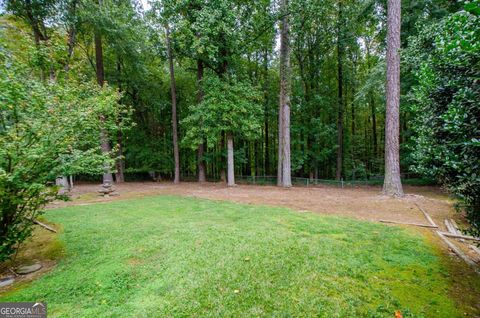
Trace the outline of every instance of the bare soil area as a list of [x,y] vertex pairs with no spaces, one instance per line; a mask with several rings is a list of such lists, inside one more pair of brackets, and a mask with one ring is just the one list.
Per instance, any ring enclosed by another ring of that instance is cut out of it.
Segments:
[[433,187],[417,187],[409,186],[405,187],[406,196],[402,198],[392,198],[381,195],[381,187],[361,186],[353,188],[341,188],[329,186],[301,187],[294,187],[287,189],[271,186],[240,185],[229,187],[222,183],[202,183],[184,182],[178,185],[164,182],[129,182],[115,185],[117,195],[105,198],[97,193],[100,188],[100,184],[77,184],[71,192],[72,200],[67,202],[56,202],[49,207],[56,207],[134,198],[148,195],[169,194],[187,196],[217,200],[225,200],[242,203],[271,205],[288,207],[300,211],[308,211],[325,214],[346,216],[371,221],[388,220],[400,222],[408,222],[428,224],[425,218],[416,204],[426,210],[432,217],[442,230],[446,230],[443,223],[445,218],[454,218],[462,224],[462,221],[453,209],[453,202],[441,189]]

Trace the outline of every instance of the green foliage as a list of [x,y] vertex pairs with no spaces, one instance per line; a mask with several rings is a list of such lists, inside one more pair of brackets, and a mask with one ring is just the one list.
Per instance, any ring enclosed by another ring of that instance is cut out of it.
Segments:
[[401,310],[405,317],[460,317],[467,311],[452,300],[450,278],[434,247],[427,244],[421,235],[404,229],[344,218],[322,216],[312,213],[298,213],[288,209],[205,200],[173,196],[156,196],[139,199],[50,210],[46,215],[49,221],[63,225],[62,239],[68,253],[53,271],[31,284],[3,296],[0,301],[19,301],[29,299],[41,299],[48,303],[50,317],[141,317],[145,316],[168,317],[393,317],[396,310]]
[[114,131],[125,110],[117,104],[120,96],[114,89],[107,87],[100,89],[96,83],[71,81],[65,82],[41,82],[30,75],[30,68],[25,65],[19,64],[15,57],[5,53],[4,46],[0,49],[0,124],[0,262],[8,258],[31,232],[32,219],[41,211],[45,204],[57,197],[57,189],[52,184],[56,177],[79,173],[90,174],[100,174],[105,164],[112,164],[112,159],[103,155],[100,150],[100,115],[106,116],[105,127],[110,131]]
[[252,140],[258,137],[261,127],[263,112],[261,104],[261,96],[257,90],[251,85],[244,81],[240,81],[235,78],[222,79],[216,76],[207,76],[202,83],[202,90],[205,91],[203,101],[197,105],[194,104],[189,107],[189,115],[181,122],[186,131],[183,141],[184,144],[194,148],[206,139],[209,145],[213,145],[218,142],[223,133],[230,133],[234,135],[243,137],[247,140]]
[[416,63],[418,84],[415,88],[413,96],[413,110],[416,116],[414,127],[416,134],[414,138],[415,146],[414,158],[417,164],[414,168],[425,175],[436,179],[443,184],[460,199],[460,208],[466,211],[474,234],[480,234],[480,89],[478,81],[480,74],[480,20],[475,7],[471,8],[471,3],[466,6],[470,13],[463,11],[451,15],[440,22],[424,28],[424,32],[412,41],[413,45],[409,52],[408,57],[412,63]]

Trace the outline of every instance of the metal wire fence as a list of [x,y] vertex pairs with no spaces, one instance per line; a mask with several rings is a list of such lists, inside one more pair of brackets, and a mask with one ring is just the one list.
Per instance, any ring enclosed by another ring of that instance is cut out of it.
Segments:
[[[383,180],[378,180],[374,179],[368,180],[344,180],[320,179],[312,178],[296,177],[292,177],[292,185],[297,186],[306,186],[306,187],[322,185],[334,186],[342,188],[347,187],[351,187],[359,185],[377,185],[382,184]],[[236,182],[239,184],[271,185],[277,185],[277,176],[236,176]]]
[[[324,185],[329,186],[333,186],[341,188],[360,186],[379,186],[383,184],[384,176],[376,176],[368,179],[360,180],[359,179],[353,180],[348,180],[340,179],[342,180],[323,179],[296,177],[292,177],[292,185],[299,186],[311,187]],[[237,184],[269,185],[277,185],[277,176],[254,176],[236,175],[235,180]],[[431,185],[435,184],[432,180],[420,178],[402,178],[402,183],[406,185]],[[196,176],[191,175],[189,176],[183,176],[181,180],[188,181],[196,181],[198,180]],[[220,178],[207,178],[207,181],[212,182],[220,182]]]

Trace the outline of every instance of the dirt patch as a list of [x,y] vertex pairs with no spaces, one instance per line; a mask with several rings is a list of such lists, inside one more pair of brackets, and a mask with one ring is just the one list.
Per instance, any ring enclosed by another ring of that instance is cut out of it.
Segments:
[[406,196],[402,198],[392,198],[381,195],[381,187],[361,186],[353,188],[340,188],[328,186],[302,187],[295,187],[288,189],[271,186],[239,185],[235,187],[228,187],[222,183],[206,183],[202,184],[186,182],[176,185],[169,183],[143,182],[131,182],[116,185],[118,195],[105,198],[99,196],[97,192],[100,187],[98,184],[79,184],[71,191],[72,201],[68,202],[56,202],[50,205],[51,208],[65,206],[126,199],[159,194],[171,194],[218,200],[224,200],[242,203],[261,204],[279,206],[285,206],[300,211],[310,211],[324,214],[341,215],[365,220],[378,221],[382,219],[400,222],[427,223],[423,215],[415,204],[419,205],[429,213],[442,230],[446,230],[443,223],[445,218],[453,218],[462,223],[461,219],[455,212],[452,206],[452,202],[447,195],[438,188],[432,187],[417,187],[409,186],[405,187]]
[[127,260],[127,263],[132,266],[139,266],[144,264],[144,260],[143,260],[136,258],[131,258]]

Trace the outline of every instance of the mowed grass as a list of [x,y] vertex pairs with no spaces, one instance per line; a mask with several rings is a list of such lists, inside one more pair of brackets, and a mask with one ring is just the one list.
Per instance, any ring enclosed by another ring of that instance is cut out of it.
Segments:
[[65,243],[66,255],[55,269],[35,282],[1,297],[0,301],[47,301],[50,317],[391,317],[399,309],[405,317],[461,317],[449,296],[447,275],[436,252],[420,236],[398,228],[344,218],[319,216],[311,213],[300,213],[281,208],[238,204],[172,196],[158,196],[140,199],[51,210],[45,215],[48,220],[63,225],[64,231],[59,238]]

